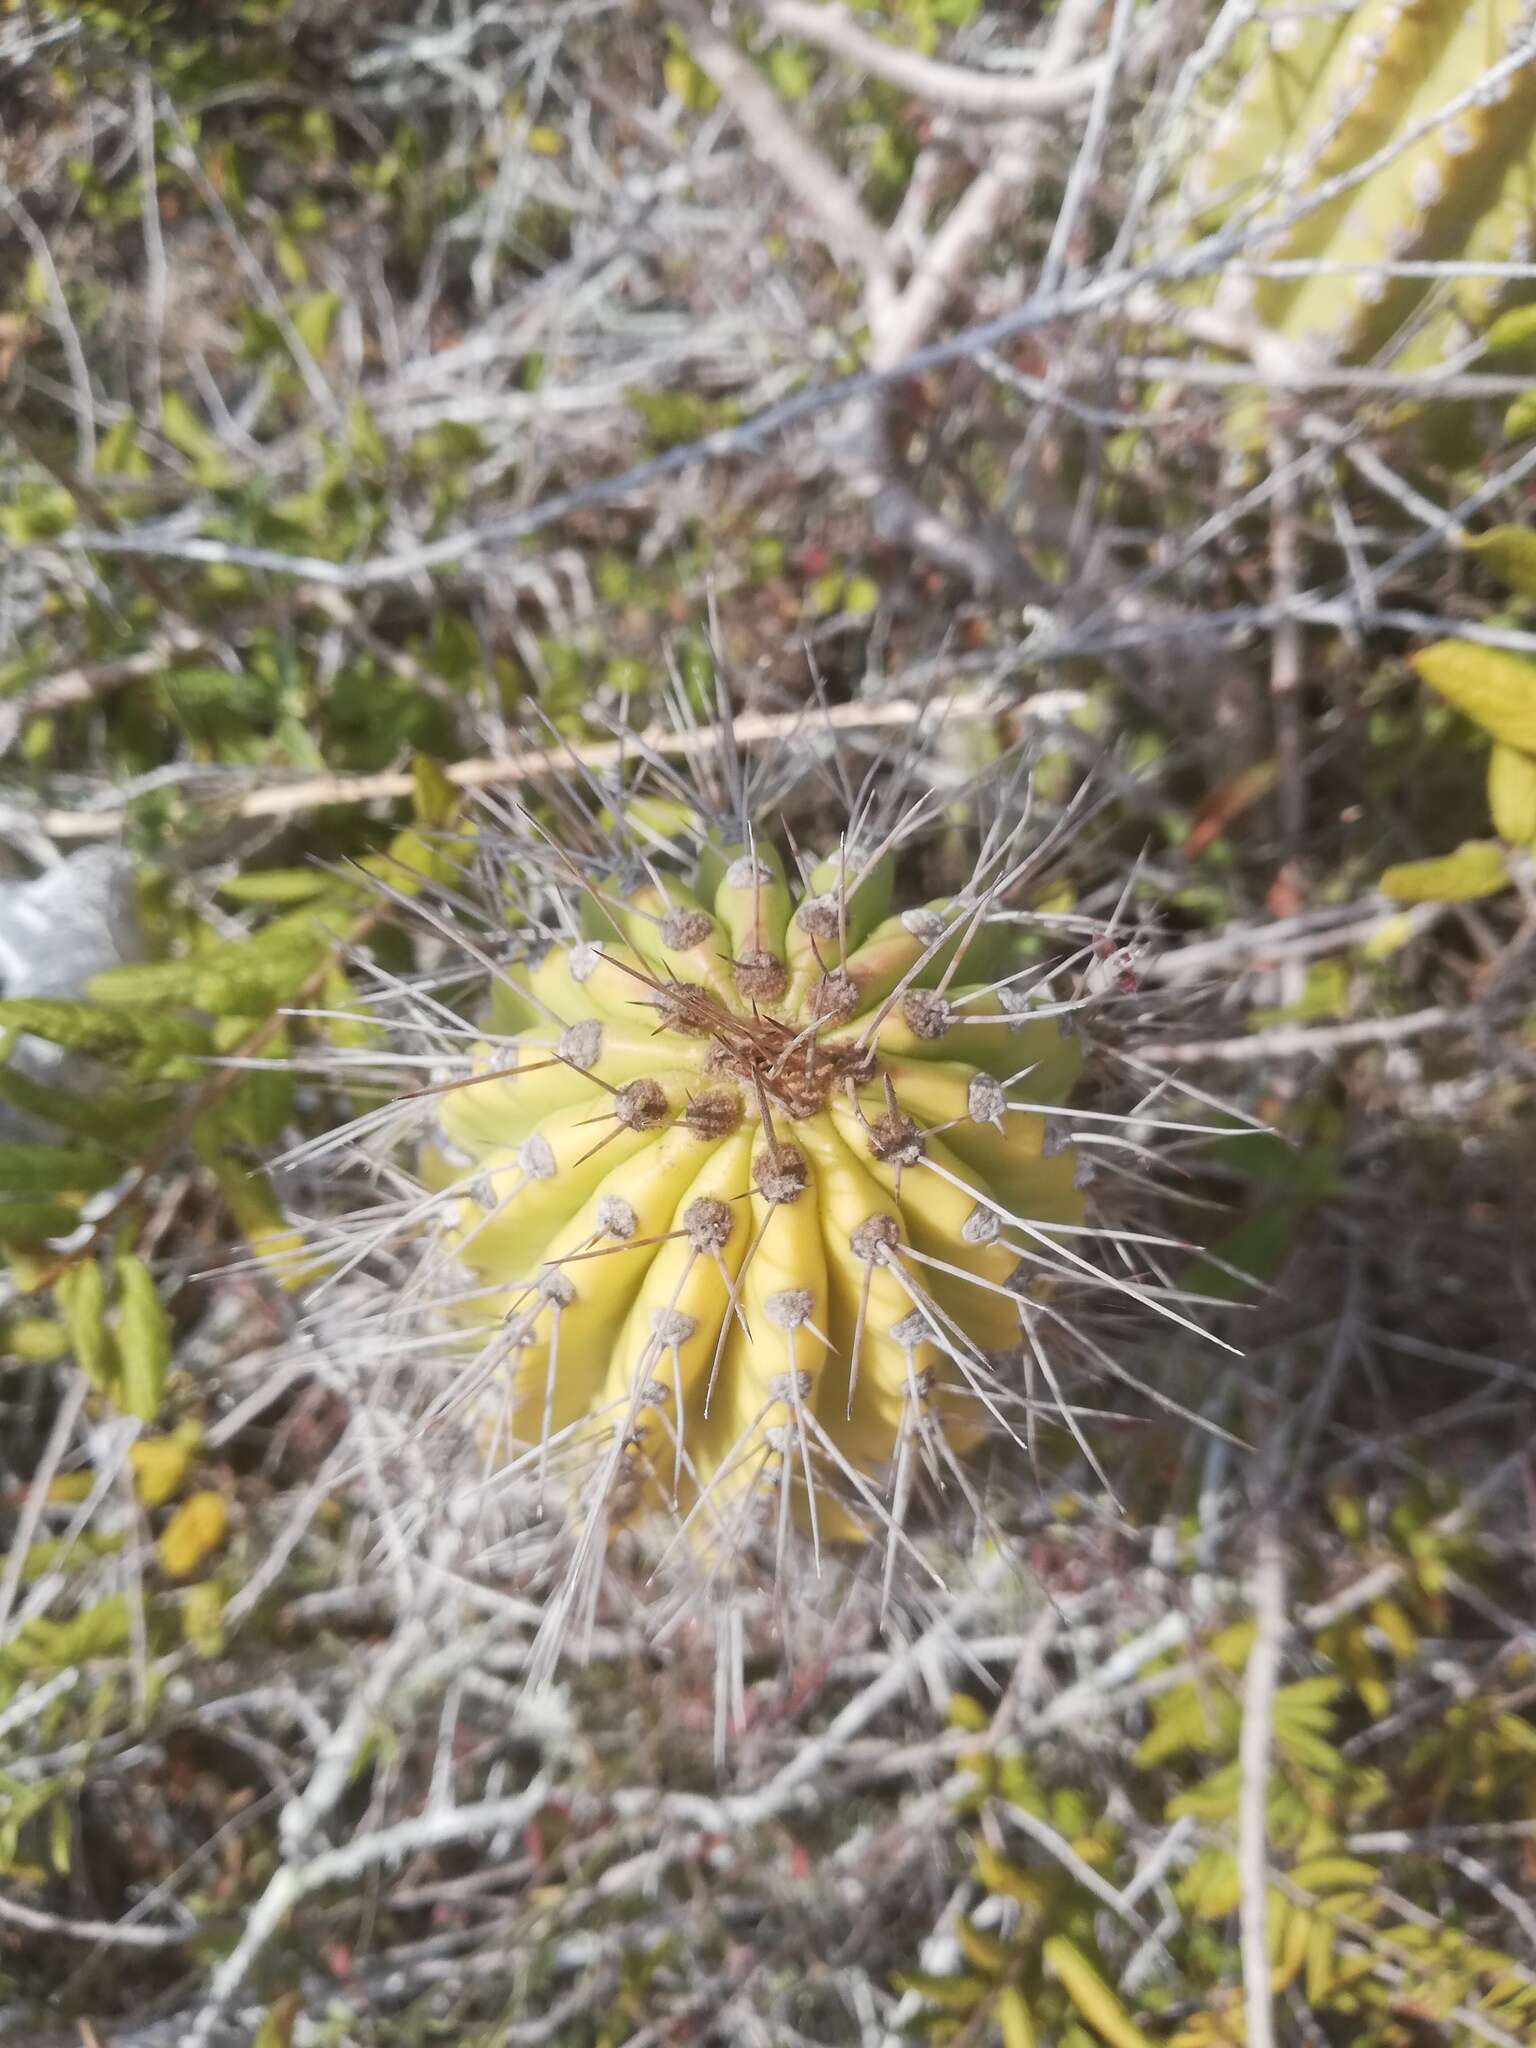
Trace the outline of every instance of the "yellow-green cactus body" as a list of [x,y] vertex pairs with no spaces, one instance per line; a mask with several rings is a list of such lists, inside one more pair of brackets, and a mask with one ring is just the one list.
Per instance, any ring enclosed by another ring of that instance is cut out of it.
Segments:
[[574,1471],[612,1521],[645,1501],[679,1515],[708,1549],[732,1540],[765,1497],[825,1538],[872,1534],[910,1445],[937,1432],[952,1454],[976,1440],[996,1406],[987,1356],[1019,1347],[1021,1301],[1043,1266],[1041,1227],[1082,1222],[1071,1152],[1051,1143],[1047,1118],[1076,1081],[1079,1048],[998,974],[1000,931],[963,900],[890,915],[888,874],[833,855],[798,885],[772,849],[715,861],[711,898],[652,880],[623,892],[595,890],[573,933],[507,980],[496,1003],[508,1035],[477,1048],[471,1078],[444,1090],[421,1170],[445,1209],[447,1246],[473,1277],[464,1308],[498,1380],[497,1441]]
[[[1200,233],[1241,226],[1258,263],[1317,263],[1311,274],[1250,279],[1233,272],[1220,286],[1221,301],[1256,315],[1270,330],[1323,361],[1358,362],[1384,351],[1400,367],[1426,367],[1482,327],[1508,298],[1508,286],[1496,279],[1391,278],[1385,266],[1406,260],[1508,263],[1529,257],[1536,220],[1536,65],[1528,64],[1477,90],[1533,33],[1524,0],[1364,0],[1346,20],[1297,19],[1279,0],[1260,12],[1244,47],[1251,61],[1241,79],[1221,81],[1231,98],[1184,175],[1184,200]],[[1317,194],[1342,177],[1344,188],[1319,200]],[[1443,110],[1465,96],[1467,103],[1440,119]]]

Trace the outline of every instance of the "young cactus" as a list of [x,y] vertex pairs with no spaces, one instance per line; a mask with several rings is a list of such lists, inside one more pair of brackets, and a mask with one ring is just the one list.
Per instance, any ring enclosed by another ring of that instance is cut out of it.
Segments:
[[1039,870],[1012,825],[993,828],[962,891],[905,911],[891,909],[895,858],[908,824],[881,830],[864,817],[824,859],[787,859],[753,829],[733,843],[698,831],[684,810],[630,799],[622,813],[627,853],[547,851],[543,903],[561,927],[497,980],[494,1021],[465,1078],[439,1085],[420,1165],[453,1257],[468,1276],[457,1315],[479,1326],[496,1456],[570,1474],[585,1543],[648,1507],[675,1518],[712,1559],[797,1524],[817,1545],[899,1532],[918,1465],[966,1483],[958,1456],[992,1425],[1012,1433],[1029,1406],[996,1370],[999,1353],[1036,1353],[1056,1276],[1091,1269],[1073,1245],[1084,1207],[1056,1112],[1077,1080],[1081,1052],[1041,961],[1020,962],[1017,899]]

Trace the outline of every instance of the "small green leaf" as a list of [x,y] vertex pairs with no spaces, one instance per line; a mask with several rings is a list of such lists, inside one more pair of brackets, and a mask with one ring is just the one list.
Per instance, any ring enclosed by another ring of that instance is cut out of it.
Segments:
[[1528,305],[1511,309],[1499,315],[1492,323],[1483,337],[1484,349],[1493,353],[1516,349],[1536,342],[1536,306]]
[[128,1414],[145,1423],[153,1421],[162,1400],[171,1358],[171,1324],[145,1262],[133,1254],[122,1254],[114,1262],[119,1307],[116,1324],[119,1371],[116,1393],[117,1404]]
[[63,1271],[54,1287],[77,1364],[97,1391],[108,1391],[116,1365],[111,1333],[106,1322],[106,1288],[101,1268],[95,1260],[88,1257]]
[[1536,388],[1517,397],[1511,404],[1506,413],[1503,424],[1505,439],[1520,440],[1536,434]]
[[361,461],[377,468],[385,467],[387,460],[387,449],[370,410],[360,397],[354,397],[347,410],[347,435],[351,450]]
[[766,56],[768,75],[775,89],[782,98],[794,102],[805,99],[814,81],[814,74],[804,46],[794,42],[775,43]]
[[164,392],[161,411],[161,431],[172,446],[191,460],[195,480],[211,488],[228,482],[230,473],[226,454],[217,439],[196,415],[184,397],[173,389]]
[[412,760],[413,812],[419,824],[428,830],[446,826],[459,808],[462,801],[461,793],[449,779],[438,764],[426,755],[418,754]]
[[1503,839],[1515,845],[1527,845],[1536,839],[1536,757],[1496,740],[1490,755],[1487,785],[1490,810],[1495,829]]
[[1355,1858],[1340,1855],[1316,1858],[1296,1865],[1288,1874],[1290,1881],[1304,1891],[1318,1893],[1348,1889],[1374,1888],[1380,1881],[1380,1873],[1375,1867]]
[[663,79],[669,93],[688,111],[698,113],[708,111],[719,99],[718,88],[692,57],[681,32],[674,24],[668,24],[668,37],[671,47],[662,62]]
[[1508,884],[1506,849],[1497,841],[1467,841],[1452,854],[1391,866],[1381,876],[1378,887],[1387,897],[1400,902],[1453,902],[1473,900],[1499,892]]
[[1427,684],[1492,736],[1528,753],[1536,753],[1536,662],[1505,651],[1462,641],[1442,641],[1422,650],[1412,658],[1412,666]]
[[1506,525],[1466,539],[1463,544],[1464,551],[1484,562],[1493,573],[1513,591],[1522,596],[1536,596],[1536,533],[1526,528]]
[[340,303],[339,295],[335,291],[324,290],[306,297],[293,306],[290,315],[294,329],[310,355],[317,359],[323,357],[328,346],[332,324]]
[[262,870],[230,877],[218,884],[218,894],[235,901],[263,905],[290,905],[307,902],[335,886],[335,878],[317,866]]

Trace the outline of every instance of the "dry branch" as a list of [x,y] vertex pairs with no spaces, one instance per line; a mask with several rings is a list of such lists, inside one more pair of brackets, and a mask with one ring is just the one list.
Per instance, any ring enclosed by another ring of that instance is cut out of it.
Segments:
[[[682,759],[706,757],[717,751],[726,735],[723,726],[708,725],[685,731],[659,725],[623,739],[575,745],[555,751],[547,745],[530,746],[503,756],[473,758],[448,765],[447,780],[465,790],[490,789],[566,775],[573,766],[596,771],[611,770],[644,753]],[[409,771],[395,770],[371,774],[321,776],[250,792],[229,805],[228,815],[242,820],[283,817],[320,806],[397,800],[411,796],[414,784]],[[1030,716],[1030,707],[991,689],[978,689],[927,702],[901,698],[832,707],[816,714],[818,729],[842,733],[891,731],[907,727],[939,708],[947,719],[983,720],[1009,714]],[[734,718],[730,731],[736,745],[757,748],[793,739],[808,730],[806,712],[746,713]],[[42,827],[58,839],[95,839],[115,837],[127,820],[124,810],[64,811],[41,813]]]
[[814,44],[864,71],[918,97],[955,111],[985,117],[1024,119],[1060,114],[1088,101],[1104,71],[1104,59],[1095,59],[1058,66],[1046,62],[1034,74],[991,73],[929,58],[879,39],[858,26],[842,7],[812,4],[812,0],[772,0],[765,13],[774,27]]

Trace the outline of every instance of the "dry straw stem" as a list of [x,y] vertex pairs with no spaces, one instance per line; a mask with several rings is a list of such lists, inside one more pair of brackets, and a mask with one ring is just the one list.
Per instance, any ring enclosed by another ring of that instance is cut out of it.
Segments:
[[[450,764],[444,771],[451,784],[466,790],[484,790],[568,775],[572,768],[597,774],[614,771],[646,754],[682,760],[707,758],[719,752],[724,729],[714,724],[682,730],[668,723],[616,740],[574,744],[568,747],[532,746],[494,757],[479,757]],[[281,818],[322,806],[396,800],[411,796],[414,785],[410,771],[398,770],[369,774],[320,776],[250,792],[229,806],[226,815],[240,819]],[[860,702],[818,710],[818,725],[839,734],[890,732],[912,727],[933,711],[933,704],[903,697],[876,703]],[[791,741],[807,732],[806,712],[741,713],[730,721],[735,745],[758,750]],[[128,813],[118,809],[97,811],[47,811],[37,821],[54,838],[65,840],[111,838],[123,829]],[[1031,707],[990,688],[956,692],[944,702],[948,720],[984,720],[1010,714],[1028,717]]]
[[1274,2048],[1275,2034],[1266,1939],[1268,1896],[1267,1821],[1274,1701],[1285,1632],[1285,1556],[1273,1510],[1261,1517],[1253,1588],[1255,1632],[1245,1672],[1239,1755],[1240,1782],[1237,1861],[1240,1890],[1239,1916],[1247,2048]]

